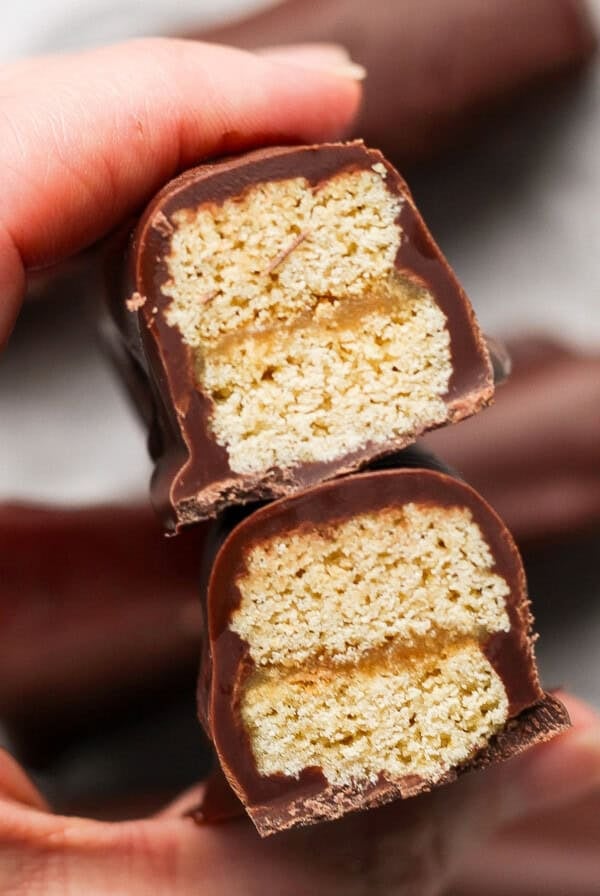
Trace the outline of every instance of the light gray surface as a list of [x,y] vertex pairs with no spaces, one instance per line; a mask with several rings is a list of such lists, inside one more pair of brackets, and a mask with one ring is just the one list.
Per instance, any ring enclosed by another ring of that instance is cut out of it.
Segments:
[[278,0],[22,0],[18,3],[2,3],[0,14],[0,59],[9,61],[29,55],[66,50],[76,50],[128,38],[177,31],[191,24],[211,24],[256,8],[265,8]]

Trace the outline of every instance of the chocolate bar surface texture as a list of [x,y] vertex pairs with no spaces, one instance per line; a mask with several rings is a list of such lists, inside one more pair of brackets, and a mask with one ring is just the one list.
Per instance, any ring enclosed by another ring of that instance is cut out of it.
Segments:
[[151,384],[157,424],[152,441],[156,465],[152,489],[154,502],[170,530],[210,516],[233,504],[280,497],[361,468],[372,459],[402,449],[424,431],[471,415],[491,400],[494,387],[489,355],[468,300],[417,212],[406,184],[379,152],[357,143],[271,148],[194,169],[170,183],[149,206],[137,228],[129,250],[127,279],[119,290],[118,320],[129,346]]
[[386,469],[351,475],[264,506],[235,527],[220,545],[205,592],[206,633],[198,695],[200,717],[214,745],[223,771],[262,836],[415,795],[452,780],[466,770],[513,756],[532,744],[543,741],[569,725],[564,707],[541,690],[535,663],[524,571],[514,542],[500,519],[469,486],[434,469]]

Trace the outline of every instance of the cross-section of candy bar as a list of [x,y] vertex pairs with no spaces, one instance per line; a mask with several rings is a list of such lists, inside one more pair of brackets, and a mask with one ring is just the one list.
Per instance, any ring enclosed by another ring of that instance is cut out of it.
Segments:
[[397,469],[353,475],[268,505],[249,516],[230,533],[217,554],[206,596],[207,639],[199,688],[200,715],[215,746],[223,770],[262,836],[415,794],[451,780],[467,768],[513,755],[533,742],[546,739],[566,725],[567,716],[557,702],[544,699],[536,670],[524,573],[516,547],[500,519],[470,487],[443,473],[422,469]]
[[308,486],[358,469],[374,458],[400,449],[426,430],[469,416],[491,400],[493,385],[489,356],[468,300],[419,215],[406,184],[378,152],[357,143],[267,149],[192,170],[165,187],[142,217],[130,249],[127,281],[120,292],[116,314],[130,348],[151,382],[158,425],[153,443],[157,463],[153,496],[171,529],[212,515],[230,504],[288,495]]

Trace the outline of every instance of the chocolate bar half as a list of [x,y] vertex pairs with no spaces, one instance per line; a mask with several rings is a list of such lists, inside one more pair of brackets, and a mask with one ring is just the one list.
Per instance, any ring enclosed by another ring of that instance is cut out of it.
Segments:
[[212,516],[231,504],[280,497],[360,468],[373,459],[399,450],[425,431],[473,414],[492,399],[493,380],[489,354],[468,300],[417,211],[406,184],[379,152],[354,143],[265,149],[191,170],[166,186],[145,211],[129,248],[125,283],[114,289],[113,313],[137,365],[152,388],[155,419],[151,446],[157,462],[153,485],[154,501],[170,529]]
[[542,693],[534,660],[531,619],[522,564],[512,538],[497,515],[469,486],[435,469],[404,468],[356,474],[272,503],[250,514],[227,535],[216,556],[205,595],[206,633],[198,695],[200,715],[228,780],[262,836],[417,794],[454,779],[461,772],[517,753],[565,728],[569,720],[560,703]]

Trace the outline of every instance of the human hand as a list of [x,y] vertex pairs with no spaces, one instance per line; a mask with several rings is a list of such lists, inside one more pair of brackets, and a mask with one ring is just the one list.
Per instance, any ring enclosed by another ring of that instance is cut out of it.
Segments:
[[[479,896],[483,891],[488,896],[540,896],[589,896],[597,891],[600,874],[599,846],[600,842],[600,787],[597,781],[586,794],[560,805],[539,810],[523,819],[514,821],[482,847],[476,846],[467,852],[447,896]],[[575,727],[583,726],[590,745],[596,740],[596,749],[599,745],[597,719],[581,701],[569,698],[569,709]]]
[[[261,842],[249,821],[243,818],[217,825],[196,826],[184,813],[196,806],[202,788],[196,788],[157,816],[137,821],[107,823],[51,814],[38,792],[8,754],[0,753],[0,889],[7,894],[42,892],[46,896],[87,893],[93,896],[198,895],[220,894],[252,896],[267,891],[283,896],[305,893],[351,896],[364,893],[400,896],[432,896],[442,892],[450,876],[498,827],[546,810],[561,811],[567,805],[600,792],[600,719],[576,700],[564,698],[574,720],[574,728],[554,740],[508,762],[465,777],[452,786],[322,826],[292,831]],[[480,867],[477,892],[486,891],[488,879],[497,869]]]

